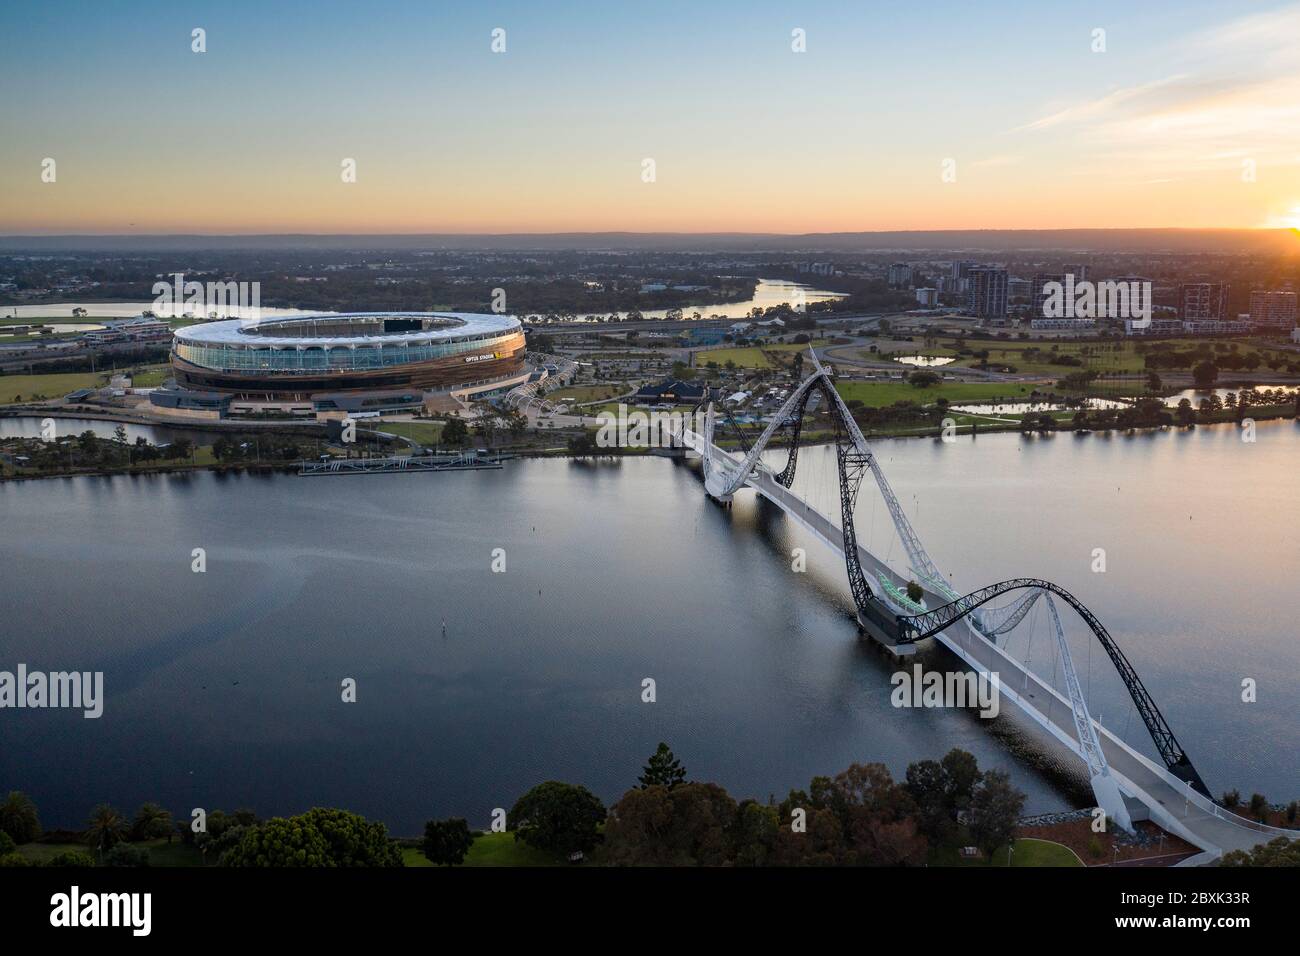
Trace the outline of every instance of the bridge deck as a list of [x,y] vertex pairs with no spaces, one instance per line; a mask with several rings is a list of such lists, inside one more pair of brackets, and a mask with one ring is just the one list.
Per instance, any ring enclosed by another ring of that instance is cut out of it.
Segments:
[[[1120,740],[1094,719],[1107,761],[1123,792],[1145,803],[1153,821],[1208,851],[1247,849],[1282,834],[1300,838],[1300,832],[1258,827],[1227,813]],[[998,675],[1001,694],[1073,752],[1081,756],[1069,700],[964,622],[934,636],[937,640],[978,671]],[[795,493],[781,485],[763,468],[746,483],[779,507],[843,557],[843,537],[839,526]],[[894,572],[860,545],[859,556],[863,571],[875,578]],[[686,445],[699,453],[703,451],[703,437],[687,430],[683,436]],[[926,602],[932,608],[948,602],[949,598],[925,589]],[[714,445],[711,451],[716,460],[736,460],[732,455]]]

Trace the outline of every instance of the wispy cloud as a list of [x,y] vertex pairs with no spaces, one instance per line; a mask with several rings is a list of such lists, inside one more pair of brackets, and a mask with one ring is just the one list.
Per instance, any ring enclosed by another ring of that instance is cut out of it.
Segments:
[[1185,70],[1148,82],[1119,89],[1047,114],[1016,128],[1016,132],[1038,133],[1057,129],[1069,132],[1075,145],[1099,160],[1157,167],[1163,181],[1174,175],[1239,166],[1243,159],[1253,159],[1259,166],[1290,164],[1300,143],[1300,48],[1294,39],[1300,35],[1300,5],[1236,19],[1179,39],[1159,57],[1167,69],[1185,66]]
[[1147,96],[1153,91],[1185,79],[1184,73],[1137,86],[1115,90],[1096,99],[1071,106],[1015,128],[1013,132],[1045,129],[1068,123],[1073,123],[1108,115],[1124,105]]

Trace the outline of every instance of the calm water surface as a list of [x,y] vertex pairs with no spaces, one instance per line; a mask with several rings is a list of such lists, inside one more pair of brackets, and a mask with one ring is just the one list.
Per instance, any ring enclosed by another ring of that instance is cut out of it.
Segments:
[[[0,484],[0,668],[104,670],[107,702],[98,721],[65,711],[0,711],[0,783],[32,794],[47,826],[78,825],[101,800],[128,810],[153,799],[182,814],[192,807],[251,807],[266,815],[336,804],[385,820],[396,833],[415,834],[429,816],[463,815],[477,824],[543,779],[581,781],[609,802],[629,787],[659,740],[669,741],[695,778],[719,781],[736,795],[766,798],[857,761],[882,760],[900,776],[908,762],[962,747],[1012,773],[1034,812],[1080,805],[1078,761],[1037,743],[1015,715],[984,722],[964,710],[904,711],[889,706],[891,662],[857,639],[842,566],[772,507],[743,492],[730,512],[706,502],[695,465],[653,458],[615,462],[517,461],[496,472],[316,479],[205,475],[44,481]],[[1126,437],[988,435],[951,445],[919,440],[878,443],[878,453],[921,537],[961,590],[1023,573],[1044,576],[1079,594],[1121,642],[1211,788],[1300,796],[1295,743],[1300,700],[1295,472],[1300,432],[1291,422],[1259,424],[1257,443],[1244,445],[1232,427]],[[1109,665],[1066,618],[1094,712],[1140,744],[1145,738]],[[864,542],[903,568],[879,495],[864,485],[857,523]],[[826,450],[805,451],[798,480],[817,504],[834,504],[833,460]],[[1041,673],[1054,673],[1050,636],[1042,618],[1012,646]],[[1240,702],[1241,678],[1259,681],[1258,703]],[[808,573],[791,572],[791,548],[808,549]],[[357,704],[340,703],[340,680],[357,680]],[[640,702],[642,678],[657,680],[657,703]],[[207,573],[191,572],[191,549],[206,548]],[[491,550],[505,548],[507,572],[491,573]],[[1094,548],[1106,549],[1106,573],[1092,572]],[[929,652],[931,665],[950,666],[946,652]]]

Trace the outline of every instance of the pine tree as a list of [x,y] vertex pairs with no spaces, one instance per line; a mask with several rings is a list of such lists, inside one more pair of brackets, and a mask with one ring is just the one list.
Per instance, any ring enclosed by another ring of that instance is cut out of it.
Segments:
[[652,786],[659,785],[671,789],[677,785],[685,782],[686,772],[666,743],[660,741],[657,751],[651,756],[638,781],[642,789]]

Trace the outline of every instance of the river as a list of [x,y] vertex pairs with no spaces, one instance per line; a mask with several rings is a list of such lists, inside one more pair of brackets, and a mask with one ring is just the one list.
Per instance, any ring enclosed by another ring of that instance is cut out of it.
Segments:
[[[335,804],[384,820],[395,834],[417,834],[428,817],[462,814],[479,827],[533,784],[552,778],[586,784],[608,803],[630,786],[660,739],[670,743],[694,779],[718,781],[735,795],[766,799],[858,761],[882,760],[900,777],[909,762],[961,747],[1012,775],[1034,813],[1081,805],[1079,761],[1036,745],[1015,714],[984,722],[967,710],[896,710],[889,701],[894,663],[857,638],[842,566],[773,507],[743,491],[730,511],[706,501],[695,464],[642,457],[615,461],[517,460],[499,471],[312,479],[284,476],[187,475],[70,479],[0,484],[0,669],[103,670],[107,697],[102,718],[55,710],[0,711],[0,781],[35,798],[46,826],[78,826],[101,800],[129,812],[148,799],[186,816],[192,807],[253,808],[264,816]],[[1211,789],[1260,790],[1276,801],[1300,797],[1294,742],[1300,690],[1294,469],[1300,432],[1292,422],[1261,422],[1251,445],[1231,425],[1131,436],[990,434],[949,444],[928,440],[882,441],[874,446],[918,533],[960,590],[1023,574],[1045,577],[1075,592],[1121,643]],[[1110,665],[1067,616],[1073,652],[1095,714],[1151,752]],[[869,478],[857,508],[860,540],[901,568],[900,550]],[[826,508],[835,506],[833,453],[805,449],[796,484]],[[1055,670],[1042,614],[1034,635],[1011,638],[1039,673]],[[791,571],[792,548],[807,548],[808,572]],[[1258,681],[1258,702],[1241,702],[1242,679]],[[343,679],[357,681],[356,703],[340,701]],[[192,549],[206,549],[206,573],[192,572]],[[656,681],[656,702],[642,702],[642,679]],[[506,571],[492,572],[493,548],[504,548]],[[1106,549],[1106,572],[1093,572],[1095,548]],[[934,666],[952,666],[942,650],[924,656]]]

